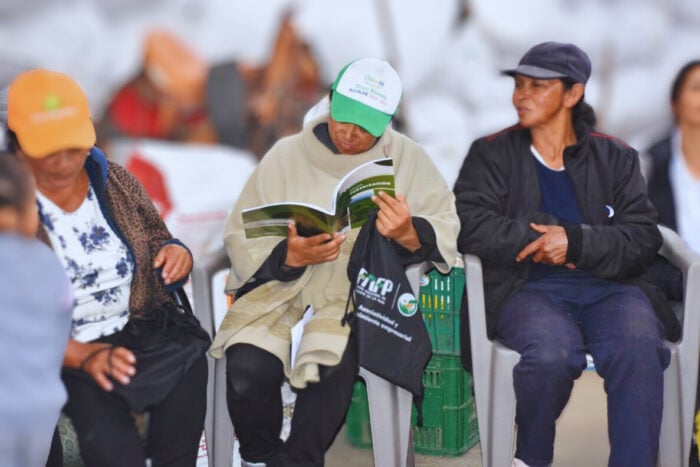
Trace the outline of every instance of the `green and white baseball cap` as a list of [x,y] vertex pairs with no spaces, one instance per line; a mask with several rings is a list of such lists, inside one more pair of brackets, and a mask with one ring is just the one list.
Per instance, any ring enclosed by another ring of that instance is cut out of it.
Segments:
[[362,58],[347,65],[341,70],[331,88],[333,92],[330,111],[331,117],[338,122],[351,123],[361,127],[377,138],[381,136],[395,113],[402,95],[402,84],[397,73],[388,62],[375,58]]

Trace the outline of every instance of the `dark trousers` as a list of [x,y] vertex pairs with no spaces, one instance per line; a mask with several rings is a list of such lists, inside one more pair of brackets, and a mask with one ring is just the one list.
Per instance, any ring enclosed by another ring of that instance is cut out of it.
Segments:
[[[77,435],[82,459],[86,466],[110,466],[121,467],[144,466],[146,457],[143,442],[139,435],[129,408],[121,399],[101,389],[95,384],[80,378],[63,378],[68,392],[68,401],[63,411],[71,418]],[[160,404],[148,409],[149,419],[147,440],[148,454],[152,466],[191,467],[195,465],[206,412],[207,357],[203,356],[188,371]],[[63,466],[62,453],[59,443],[53,443],[47,466]]]
[[325,455],[343,424],[351,399],[354,382],[358,374],[356,341],[351,337],[340,363],[332,367],[320,366],[320,382],[308,384],[306,388],[298,390],[289,436],[286,442],[280,439],[283,417],[280,387],[284,379],[283,365],[280,360],[269,352],[249,344],[235,344],[226,350],[227,366],[227,400],[229,413],[240,444],[240,452],[243,459],[249,462],[265,462],[268,467],[279,466],[291,467],[295,466],[314,467],[323,465]]
[[516,456],[532,467],[546,466],[552,463],[556,421],[568,401],[574,382],[586,366],[585,352],[592,354],[598,372],[603,379],[608,401],[608,432],[611,449],[609,465],[617,467],[651,467],[656,466],[663,401],[663,372],[670,362],[670,352],[663,344],[662,327],[644,293],[637,288],[577,273],[572,275],[553,275],[528,284],[505,304],[497,329],[498,339],[522,355],[513,372],[516,401],[516,423],[518,427]]

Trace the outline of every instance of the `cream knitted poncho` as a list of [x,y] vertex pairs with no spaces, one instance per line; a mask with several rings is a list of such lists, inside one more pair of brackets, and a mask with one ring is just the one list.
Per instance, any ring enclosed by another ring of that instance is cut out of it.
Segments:
[[[325,114],[309,122],[300,133],[280,140],[264,157],[247,182],[228,220],[224,238],[232,266],[226,288],[231,293],[243,286],[255,273],[280,241],[280,237],[245,238],[240,210],[268,203],[290,201],[305,202],[329,208],[332,193],[339,180],[349,171],[363,163],[385,157],[393,158],[396,192],[405,195],[412,215],[424,218],[430,223],[436,234],[438,250],[446,262],[434,265],[443,272],[449,271],[456,258],[456,241],[459,229],[453,194],[425,151],[414,141],[389,128],[370,151],[355,155],[333,154],[313,133],[313,127],[328,121]],[[236,300],[228,311],[215,337],[209,354],[220,359],[231,344],[248,343],[269,351],[281,360],[292,386],[300,388],[319,379],[318,365],[334,366],[339,362],[347,343],[350,327],[341,325],[350,284],[346,273],[348,259],[360,228],[349,231],[336,261],[307,266],[301,277],[291,282],[270,281],[254,289]],[[293,371],[290,367],[290,329],[301,317],[308,304],[313,304],[315,314],[306,326]]]

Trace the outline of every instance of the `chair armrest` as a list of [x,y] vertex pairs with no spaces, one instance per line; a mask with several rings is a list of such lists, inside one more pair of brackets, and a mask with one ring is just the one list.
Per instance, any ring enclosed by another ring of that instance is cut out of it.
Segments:
[[700,327],[700,292],[700,255],[693,251],[677,233],[667,227],[658,226],[663,236],[663,244],[659,253],[682,272],[684,279],[683,289],[684,293],[683,297],[682,332],[682,341],[691,346],[699,339]]
[[682,238],[674,231],[664,226],[658,226],[663,236],[663,243],[659,253],[663,256],[683,273],[684,278],[686,278],[692,266],[700,261],[700,256],[692,250]]
[[466,283],[466,289],[468,308],[468,315],[471,339],[486,339],[487,332],[485,302],[483,280],[483,273],[481,260],[478,256],[471,254],[463,254]]
[[426,261],[418,263],[412,264],[406,267],[405,272],[406,276],[410,283],[413,294],[418,299],[420,292],[420,277],[433,265],[429,262]]
[[203,327],[214,336],[216,332],[214,328],[213,303],[212,279],[217,272],[230,268],[230,262],[226,250],[222,247],[205,256],[200,260],[196,262],[192,271],[192,288],[194,304],[194,311]]

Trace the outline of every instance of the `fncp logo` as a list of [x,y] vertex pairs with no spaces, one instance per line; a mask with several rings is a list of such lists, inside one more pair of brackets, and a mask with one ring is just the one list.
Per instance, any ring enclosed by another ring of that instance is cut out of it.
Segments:
[[357,286],[358,286],[372,293],[378,293],[383,297],[393,290],[393,281],[381,277],[377,277],[369,272],[365,268],[361,268],[358,274],[357,281]]

